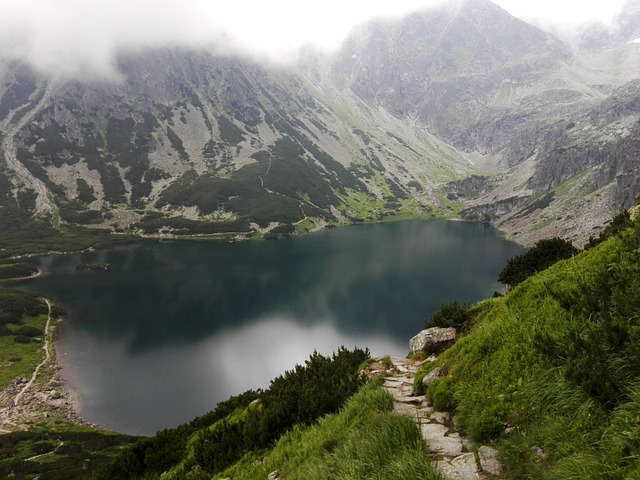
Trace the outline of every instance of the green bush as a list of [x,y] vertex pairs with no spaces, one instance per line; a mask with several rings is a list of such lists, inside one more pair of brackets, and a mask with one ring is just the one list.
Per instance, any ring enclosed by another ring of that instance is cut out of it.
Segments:
[[24,336],[20,335],[15,335],[13,341],[16,343],[23,344],[27,344],[32,342],[33,340],[29,337]]
[[[32,425],[30,431],[16,432],[0,435],[0,478],[56,480],[85,480],[91,477],[92,471],[112,458],[123,446],[132,442],[134,437],[65,424]],[[23,460],[36,455],[54,452],[56,453],[33,461]]]
[[133,478],[162,473],[189,457],[189,468],[196,465],[209,475],[224,469],[250,452],[264,450],[294,425],[310,424],[325,414],[338,411],[365,381],[358,372],[360,366],[369,356],[368,350],[355,349],[351,351],[342,347],[330,357],[314,353],[307,361],[273,380],[265,392],[249,392],[219,404],[215,411],[178,428],[167,430],[147,439],[142,440],[122,454],[113,462],[96,473],[95,479]]
[[25,325],[17,328],[14,332],[17,335],[27,337],[37,337],[43,335],[43,330],[32,326]]
[[624,400],[625,388],[640,377],[640,295],[640,223],[615,240],[620,244],[614,263],[606,259],[594,259],[588,276],[583,276],[582,281],[572,288],[557,289],[551,292],[556,301],[569,313],[570,320],[560,332],[539,332],[535,337],[537,349],[553,363],[564,367],[566,376],[605,407],[613,408]]
[[47,305],[35,294],[11,289],[7,289],[0,287],[0,324],[5,324],[10,323],[17,324],[21,323],[24,315],[32,316],[36,316],[48,313]]
[[12,263],[10,264],[4,264],[0,265],[0,280],[7,279],[19,278],[28,277],[38,273],[38,269],[29,264],[23,263]]
[[439,310],[433,313],[425,322],[425,328],[434,327],[453,327],[459,329],[465,329],[472,317],[469,312],[470,304],[466,303],[459,303],[456,299],[451,302],[441,302]]
[[625,210],[620,213],[621,214],[616,215],[603,231],[596,237],[591,236],[585,246],[585,250],[592,248],[610,238],[619,234],[633,225],[629,211]]
[[472,439],[480,444],[496,440],[505,431],[506,418],[508,411],[506,404],[499,398],[486,398],[479,401],[475,402],[473,412],[465,421],[465,431]]
[[34,442],[32,446],[33,451],[37,454],[41,454],[48,453],[54,450],[57,445],[52,441],[37,441],[39,442]]
[[580,251],[568,241],[557,237],[550,239],[541,240],[525,253],[509,259],[506,266],[499,275],[498,281],[513,288],[529,277],[549,267],[560,260],[570,258],[577,254]]

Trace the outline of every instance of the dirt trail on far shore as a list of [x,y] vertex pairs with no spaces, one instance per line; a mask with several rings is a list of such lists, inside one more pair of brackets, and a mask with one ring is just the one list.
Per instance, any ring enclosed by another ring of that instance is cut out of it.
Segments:
[[37,377],[38,373],[43,366],[49,362],[51,357],[49,348],[50,340],[50,334],[49,336],[52,308],[51,302],[47,299],[46,301],[48,308],[48,315],[46,325],[45,324],[43,349],[45,353],[45,357],[43,361],[36,366],[31,378],[18,393],[14,399],[13,406],[17,407],[21,398],[24,394],[33,384]]
[[77,415],[78,405],[78,400],[72,391],[66,388],[60,374],[60,366],[56,363],[52,332],[54,328],[52,314],[52,304],[49,300],[45,300],[48,307],[48,315],[44,333],[44,342],[42,348],[45,352],[43,360],[36,366],[29,381],[19,377],[10,383],[0,394],[0,434],[4,434],[27,429],[33,424],[58,420],[81,424],[85,422]]

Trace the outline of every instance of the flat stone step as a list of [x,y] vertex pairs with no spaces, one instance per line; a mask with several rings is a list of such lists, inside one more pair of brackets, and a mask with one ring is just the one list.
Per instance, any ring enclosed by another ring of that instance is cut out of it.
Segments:
[[458,456],[450,460],[443,460],[436,463],[436,466],[445,477],[450,480],[484,480],[486,478],[479,470],[473,453],[467,453]]
[[422,404],[424,400],[424,397],[420,396],[421,397],[416,397],[408,395],[394,395],[394,401],[399,403],[412,404],[418,406]]
[[456,457],[464,453],[464,445],[460,438],[458,438],[447,436],[449,429],[441,424],[435,423],[421,424],[421,433],[429,451],[435,454],[447,457]]
[[393,411],[394,414],[414,418],[416,414],[417,410],[414,405],[398,402],[394,402]]
[[434,412],[431,417],[435,422],[445,425],[451,421],[451,417],[450,413],[446,412]]
[[501,476],[504,472],[504,467],[501,461],[499,452],[494,448],[486,446],[483,446],[479,448],[478,452],[481,468],[484,473],[494,476]]

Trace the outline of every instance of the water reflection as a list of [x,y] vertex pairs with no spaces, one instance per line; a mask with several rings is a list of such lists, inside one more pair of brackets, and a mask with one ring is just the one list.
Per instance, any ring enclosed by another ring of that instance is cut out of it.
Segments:
[[[406,354],[407,341],[422,327],[424,319],[444,300],[474,301],[488,296],[499,287],[495,279],[508,258],[522,251],[518,246],[503,239],[489,226],[466,223],[417,221],[352,227],[282,241],[233,243],[205,242],[151,243],[94,253],[30,259],[49,274],[17,285],[48,295],[70,311],[58,334],[58,346],[66,352],[65,373],[84,399],[83,412],[87,419],[127,432],[146,433],[190,419],[213,408],[217,401],[250,388],[256,388],[298,361],[304,361],[315,348],[328,354],[341,346],[366,345],[381,353]],[[75,271],[77,264],[105,262],[112,266],[108,271]]]
[[[249,388],[266,388],[270,380],[305,360],[315,350],[328,356],[340,346],[370,348],[375,355],[406,352],[406,342],[396,342],[387,338],[364,335],[351,336],[341,333],[331,321],[322,321],[309,325],[302,325],[293,319],[279,318],[263,318],[247,326],[223,331],[216,335],[194,343],[187,349],[176,346],[167,346],[139,353],[131,353],[126,339],[106,343],[82,329],[64,329],[64,342],[58,346],[68,380],[77,390],[81,399],[80,412],[83,417],[114,430],[134,434],[150,434],[159,429],[186,422],[203,413],[214,408],[215,404]],[[86,374],[88,372],[100,372],[99,376]],[[69,363],[69,353],[74,358]],[[160,367],[163,374],[157,375]],[[186,393],[190,401],[185,402]]]

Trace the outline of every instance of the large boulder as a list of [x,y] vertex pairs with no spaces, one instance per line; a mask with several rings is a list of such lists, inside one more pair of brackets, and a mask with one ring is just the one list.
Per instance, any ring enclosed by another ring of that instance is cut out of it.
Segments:
[[421,351],[438,354],[453,344],[456,338],[456,332],[455,328],[451,328],[433,327],[422,331],[411,339],[409,343],[411,352],[416,353]]

